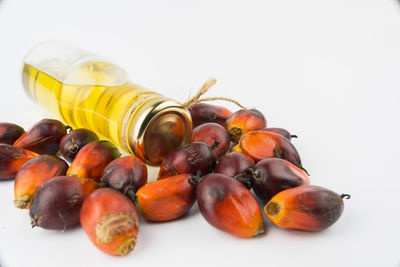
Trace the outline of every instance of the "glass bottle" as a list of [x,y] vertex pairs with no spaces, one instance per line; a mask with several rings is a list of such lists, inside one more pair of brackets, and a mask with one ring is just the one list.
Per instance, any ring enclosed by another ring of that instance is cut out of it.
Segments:
[[35,47],[25,56],[22,69],[22,81],[26,94],[37,103],[58,116],[73,128],[86,128],[111,141],[125,150],[136,155],[150,165],[158,165],[168,152],[190,140],[192,128],[190,113],[183,105],[158,93],[146,89],[127,80],[125,71],[109,61],[90,52],[80,49],[59,41],[48,41]]

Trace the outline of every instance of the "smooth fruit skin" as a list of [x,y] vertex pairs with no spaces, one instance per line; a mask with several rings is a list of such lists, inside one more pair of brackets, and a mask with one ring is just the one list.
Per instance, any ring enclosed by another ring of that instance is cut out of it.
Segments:
[[55,156],[49,155],[40,155],[28,161],[23,165],[21,166],[16,175],[14,187],[14,205],[18,208],[24,209],[29,208],[32,198],[34,194],[40,187],[43,183],[56,176],[61,176],[65,175],[68,168],[68,164],[63,160]]
[[38,156],[38,154],[21,148],[6,144],[0,144],[0,180],[14,179],[20,167],[26,162],[34,157]]
[[67,161],[71,163],[74,159],[81,148],[87,144],[99,140],[98,136],[93,132],[87,129],[81,128],[80,129],[76,129],[72,131],[68,134],[63,136],[60,141],[60,151],[62,155]]
[[219,159],[217,164],[214,170],[215,173],[218,173],[226,175],[232,177],[234,177],[239,174],[246,171],[250,168],[254,166],[254,161],[247,156],[239,152],[231,152],[226,154]]
[[176,176],[168,177],[145,185],[138,190],[136,194],[137,197],[136,202],[139,210],[143,217],[149,220],[156,221],[169,221],[180,217],[187,213],[194,203],[195,201],[195,187],[188,182],[192,175],[188,174],[182,174]]
[[206,144],[201,142],[193,142],[195,143],[190,143],[176,149],[170,152],[162,162],[161,164],[158,178],[161,179],[167,177],[174,176],[180,174],[196,174],[199,170],[203,176],[204,175],[212,171],[216,163],[217,157],[216,153]]
[[4,122],[0,122],[0,143],[8,144],[12,145],[25,131],[23,128],[18,125],[11,123]]
[[116,255],[126,255],[135,248],[139,225],[138,213],[136,207],[128,198],[118,191],[108,188],[100,188],[94,192],[85,200],[80,213],[80,220],[82,227],[93,244],[99,249],[107,254]]
[[59,176],[51,179],[44,183],[34,195],[31,203],[29,215],[30,214],[32,227],[37,226],[47,229],[65,230],[67,228],[79,224],[80,209],[85,198],[94,191],[98,187],[98,183],[92,180],[69,176]]
[[281,191],[298,186],[309,184],[310,182],[308,175],[302,170],[297,167],[291,163],[285,160],[277,158],[270,158],[259,161],[251,170],[251,181],[252,187],[257,196],[265,202],[269,201],[272,197]]
[[86,145],[80,150],[71,164],[67,172],[67,175],[80,177],[85,178],[90,178],[98,182],[99,182],[103,172],[105,168],[109,163],[115,159],[120,157],[120,153],[115,145],[110,142],[105,140],[98,141],[92,142]]
[[320,231],[327,228],[337,221],[343,212],[344,204],[341,196],[332,191],[319,186],[309,185],[304,185],[282,191],[276,195],[268,202],[264,208],[264,211],[267,217],[276,225],[281,228],[309,231]]
[[232,141],[237,143],[240,139],[243,134],[249,131],[260,130],[267,126],[266,120],[263,114],[259,111],[255,109],[242,109],[235,112],[228,118],[226,122],[227,124],[226,128],[230,134]]
[[189,105],[188,109],[192,117],[193,127],[195,127],[204,123],[213,122],[218,124],[224,127],[226,126],[226,120],[233,114],[230,110],[224,107],[220,106],[203,103],[195,103],[190,105]]
[[114,160],[108,164],[104,170],[100,181],[101,187],[108,187],[119,191],[129,197],[139,189],[147,183],[147,179],[148,175],[147,168],[145,164],[142,160],[137,157],[133,156],[125,156]]
[[297,136],[296,135],[292,135],[288,130],[281,128],[265,128],[261,130],[265,131],[272,132],[279,134],[283,136],[289,140],[291,140],[291,138],[297,138]]
[[240,140],[239,145],[243,152],[244,153],[252,158],[257,162],[263,159],[268,158],[281,158],[286,160],[292,163],[298,167],[302,168],[301,161],[300,157],[295,147],[289,140],[282,136],[278,134],[272,132],[262,131],[251,131],[244,134]]
[[224,155],[227,151],[229,147],[230,143],[230,138],[229,134],[225,128],[220,125],[216,123],[204,123],[194,128],[192,134],[192,142],[201,142],[205,143],[209,146],[212,146],[216,141],[219,143],[217,147],[213,148],[218,157]]
[[55,155],[59,150],[59,143],[62,137],[67,134],[67,127],[61,122],[57,120],[49,119],[43,119],[35,124],[19,138],[15,141],[13,145],[22,148],[32,151],[39,154],[46,154]]
[[200,181],[196,188],[196,196],[201,214],[211,225],[221,230],[236,236],[243,237],[250,237],[255,236],[264,232],[264,228],[262,215],[256,200],[247,188],[239,182],[225,175],[219,174],[208,174]]

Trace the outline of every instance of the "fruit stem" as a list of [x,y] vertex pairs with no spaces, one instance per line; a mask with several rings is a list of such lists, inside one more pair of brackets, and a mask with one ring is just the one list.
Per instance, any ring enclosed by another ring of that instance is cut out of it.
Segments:
[[33,228],[38,225],[38,220],[40,219],[36,216],[32,217],[34,218],[30,217],[31,221],[31,227]]
[[215,147],[216,148],[219,146],[220,142],[219,143],[215,137],[211,138],[215,141],[214,142],[210,147],[213,151]]
[[290,135],[291,138],[298,138],[298,136],[296,135]]
[[237,174],[234,178],[238,181],[242,183],[242,184],[246,186],[246,188],[250,189],[251,187],[250,176],[244,173],[241,173]]
[[248,169],[251,173],[252,178],[257,181],[260,181],[262,177],[263,173],[263,171],[256,168],[256,167],[252,167]]
[[68,125],[67,124],[66,129],[67,134],[68,134],[74,129],[70,126]]
[[126,190],[125,194],[132,202],[136,204],[137,198],[136,194],[133,188],[132,187],[128,187],[130,188]]
[[310,176],[309,172],[301,165],[297,167],[299,168],[305,172],[308,176]]
[[189,179],[189,183],[193,186],[195,187],[200,182],[202,178],[201,176],[201,172],[202,171],[198,170],[195,176],[193,173]]
[[351,196],[348,194],[342,194],[340,195],[341,199],[350,199]]

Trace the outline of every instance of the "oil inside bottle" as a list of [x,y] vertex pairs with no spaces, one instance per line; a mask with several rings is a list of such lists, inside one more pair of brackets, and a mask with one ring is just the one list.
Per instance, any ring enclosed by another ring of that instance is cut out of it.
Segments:
[[[149,91],[126,80],[124,71],[117,66],[111,63],[99,61],[87,61],[66,66],[64,61],[52,59],[42,62],[37,66],[24,62],[22,73],[22,82],[28,96],[30,96],[34,101],[50,110],[54,114],[59,115],[67,124],[74,128],[87,128],[92,130],[106,138],[123,147],[123,142],[121,138],[121,132],[124,116],[130,108],[136,104],[136,110],[140,109],[140,105],[137,104],[138,100],[147,94],[146,101],[159,96],[159,94]],[[143,105],[143,101],[139,104]]]
[[125,71],[116,65],[95,54],[60,41],[47,41],[31,49],[24,59],[22,70],[22,83],[27,95],[40,105],[59,117],[73,128],[86,128],[92,130],[104,139],[108,139],[128,152],[133,153],[150,165],[159,165],[167,153],[178,146],[190,141],[192,126],[190,114],[186,107],[176,101],[166,98],[159,94],[148,90],[128,81]]

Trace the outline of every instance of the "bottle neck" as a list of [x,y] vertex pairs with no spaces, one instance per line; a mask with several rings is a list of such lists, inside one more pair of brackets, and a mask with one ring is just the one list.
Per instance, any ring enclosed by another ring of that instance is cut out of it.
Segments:
[[143,160],[148,164],[153,165],[159,165],[163,159],[169,152],[177,147],[190,141],[192,130],[192,123],[190,114],[186,107],[179,103],[164,97],[158,94],[150,94],[143,96],[131,106],[126,115],[122,127],[122,134],[123,142],[127,149]]

